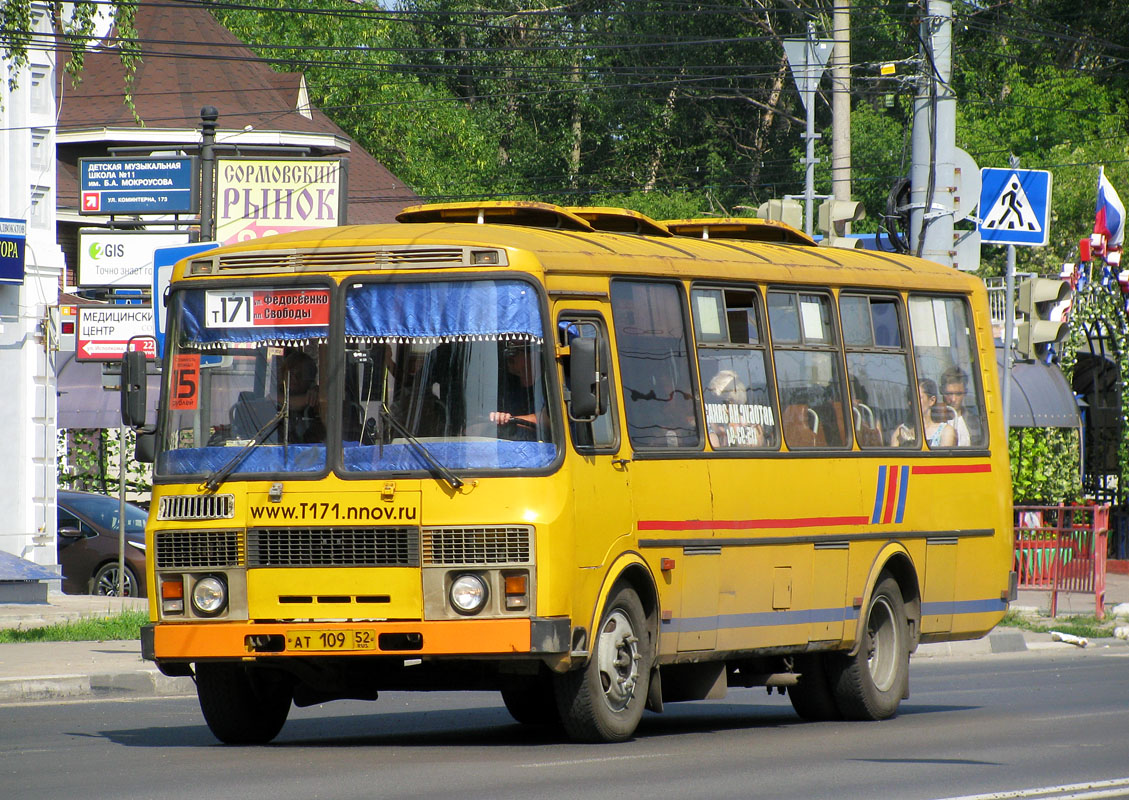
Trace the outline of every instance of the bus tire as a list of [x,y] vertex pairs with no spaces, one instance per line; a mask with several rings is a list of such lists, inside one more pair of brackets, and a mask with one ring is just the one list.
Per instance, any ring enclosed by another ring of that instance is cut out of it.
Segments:
[[547,676],[537,676],[529,679],[518,679],[501,689],[502,699],[510,715],[518,722],[525,725],[559,725],[560,718],[552,679]]
[[876,586],[867,609],[858,652],[851,656],[842,655],[833,660],[832,687],[838,708],[845,718],[853,720],[881,720],[893,717],[908,689],[908,668],[909,662],[908,627],[902,594],[895,579],[886,575]]
[[585,667],[554,677],[561,722],[571,740],[584,742],[621,742],[632,736],[641,718],[647,699],[654,649],[644,610],[636,592],[628,586],[621,586],[610,595],[596,633],[592,638],[592,650]]
[[822,653],[810,653],[796,656],[794,660],[794,669],[799,675],[797,683],[788,687],[787,694],[795,711],[802,719],[814,722],[842,719],[832,688],[827,662],[828,656]]
[[272,740],[281,730],[288,716],[293,696],[292,687],[283,674],[236,663],[204,663],[196,663],[196,682],[198,698],[206,722],[213,735],[226,744],[264,744]]

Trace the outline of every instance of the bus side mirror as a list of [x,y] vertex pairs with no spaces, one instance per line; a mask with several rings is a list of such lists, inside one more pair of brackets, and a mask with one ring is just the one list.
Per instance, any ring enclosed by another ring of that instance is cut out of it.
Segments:
[[595,337],[577,337],[570,341],[569,378],[570,397],[569,418],[574,421],[590,422],[606,411],[607,403],[606,381],[602,376],[599,343]]
[[145,353],[140,351],[128,351],[122,356],[121,367],[121,417],[124,425],[136,429],[144,427],[146,414],[147,370],[147,359]]
[[157,436],[155,432],[142,432],[138,431],[136,435],[135,446],[135,460],[139,463],[153,463],[155,460]]

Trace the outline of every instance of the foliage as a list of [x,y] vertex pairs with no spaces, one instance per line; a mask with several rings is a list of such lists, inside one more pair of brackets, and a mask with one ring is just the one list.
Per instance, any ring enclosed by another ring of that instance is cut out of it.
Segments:
[[117,615],[105,617],[90,617],[33,628],[22,628],[0,629],[0,644],[9,643],[86,641],[132,640],[139,639],[141,627],[149,622],[148,611],[126,610]]
[[[106,43],[117,47],[126,74],[125,103],[133,110],[132,88],[137,66],[140,60],[135,23],[137,3],[99,0],[48,0],[40,3],[52,19],[57,45],[66,58],[65,70],[77,84],[80,78],[86,51],[91,45],[98,15],[105,13],[113,13],[116,38]],[[20,72],[28,65],[28,51],[33,48],[34,33],[33,0],[4,0],[0,5],[0,42],[5,60],[9,62],[9,89],[17,89]]]
[[[119,429],[58,429],[57,434],[57,474],[60,488],[88,491],[115,496],[119,490]],[[135,444],[135,431],[126,429],[126,488],[128,494],[146,494],[152,490],[151,465],[138,463],[131,457]]]
[[[1096,336],[1101,328],[1108,333],[1113,356],[1117,362],[1120,381],[1121,425],[1122,432],[1129,431],[1129,320],[1126,315],[1124,297],[1108,268],[1100,267],[1102,273],[1094,277],[1088,276],[1084,286],[1074,294],[1071,302],[1070,323],[1061,358],[1061,368],[1068,381],[1072,379],[1079,352],[1088,345],[1088,337],[1092,334]],[[1120,473],[1118,477],[1118,497],[1124,501],[1129,483],[1129,439],[1123,434],[1117,450]]]
[[[489,197],[535,198],[568,204],[627,203],[663,216],[695,216],[756,207],[767,198],[802,192],[803,111],[783,49],[783,39],[802,37],[810,20],[818,37],[829,37],[831,0],[802,0],[778,5],[746,0],[722,0],[707,5],[649,0],[579,0],[555,5],[533,0],[410,0],[370,7],[343,0],[315,0],[307,13],[279,13],[285,0],[213,3],[215,16],[282,69],[303,69],[314,101],[396,174],[429,199]],[[953,87],[958,96],[957,143],[984,166],[1003,166],[1014,153],[1024,167],[1054,170],[1051,248],[1019,248],[1019,270],[1050,273],[1090,229],[1099,164],[1117,186],[1129,187],[1129,82],[1118,68],[1123,52],[1107,35],[1129,15],[1115,0],[1097,0],[1082,9],[1065,0],[1013,0],[1007,4],[954,3]],[[893,183],[908,174],[913,96],[920,82],[920,6],[865,2],[851,4],[853,189],[868,211],[856,230],[878,230]],[[826,78],[816,108],[820,165],[816,167],[817,193],[829,189],[830,97]],[[1004,248],[985,248],[986,274],[1000,273]],[[894,78],[878,74],[882,63],[898,64]]]
[[1013,502],[1017,504],[1052,504],[1077,500],[1081,495],[1080,447],[1078,430],[1071,428],[1011,428],[1008,439],[1013,491]]
[[1112,620],[1100,621],[1094,615],[1081,615],[1071,616],[1064,619],[1034,617],[1009,609],[999,626],[1042,633],[1056,632],[1089,638],[1102,638],[1112,636],[1116,622]]

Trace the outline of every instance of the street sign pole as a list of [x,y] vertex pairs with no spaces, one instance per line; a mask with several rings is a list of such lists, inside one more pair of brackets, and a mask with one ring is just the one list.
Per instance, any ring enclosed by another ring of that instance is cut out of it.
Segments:
[[126,454],[126,427],[122,424],[119,428],[119,520],[118,543],[118,595],[121,609],[124,613],[126,608],[125,593],[125,559],[126,537],[126,467],[127,463]]
[[1004,363],[1004,371],[1002,391],[1002,411],[1005,423],[1005,429],[1009,428],[1010,412],[1011,379],[1012,359],[1012,344],[1014,333],[1014,293],[1016,254],[1015,245],[1008,245],[1006,262],[1005,299]]
[[[1008,244],[1007,249],[1005,287],[1005,320],[1004,343],[1004,371],[1002,391],[1002,410],[1006,431],[1010,428],[1011,374],[1012,366],[1012,345],[1014,333],[1014,316],[1015,312],[1014,296],[1016,253],[1014,244]],[[1012,170],[1018,170],[1020,162],[1019,156],[1011,155],[1009,165]]]
[[821,137],[815,131],[815,98],[817,89],[832,50],[833,40],[821,40],[816,38],[814,25],[809,23],[806,37],[802,39],[785,39],[783,43],[786,56],[807,114],[806,122],[805,193],[805,208],[804,225],[806,233],[811,236],[814,230],[814,165],[819,162],[815,157],[815,141]]

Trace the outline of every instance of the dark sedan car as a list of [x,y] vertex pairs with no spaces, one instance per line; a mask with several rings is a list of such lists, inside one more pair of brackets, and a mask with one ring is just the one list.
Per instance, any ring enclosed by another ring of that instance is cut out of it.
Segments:
[[[62,590],[69,594],[92,594],[117,596],[118,590],[119,499],[113,497],[77,491],[59,490],[57,512],[58,558],[62,568]],[[145,546],[144,535],[148,512],[128,502],[125,508],[126,532],[125,565],[125,596],[145,596]]]

